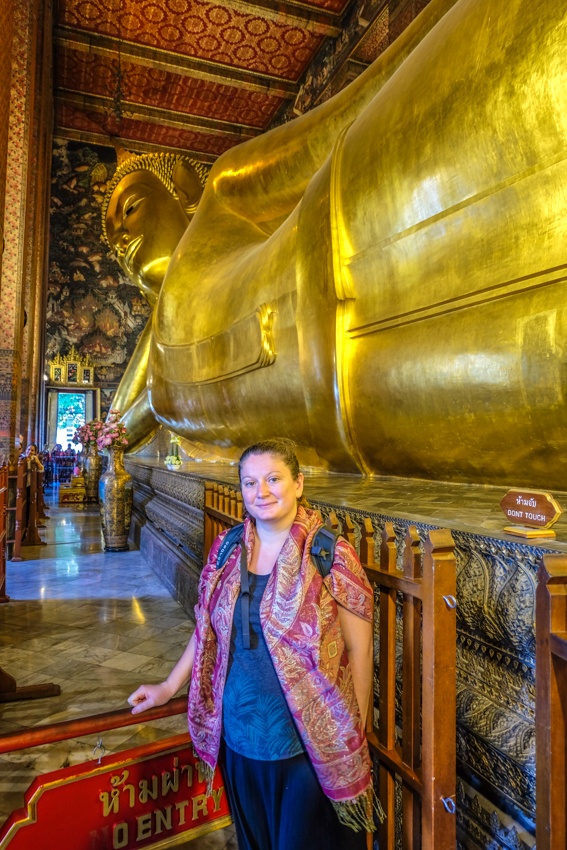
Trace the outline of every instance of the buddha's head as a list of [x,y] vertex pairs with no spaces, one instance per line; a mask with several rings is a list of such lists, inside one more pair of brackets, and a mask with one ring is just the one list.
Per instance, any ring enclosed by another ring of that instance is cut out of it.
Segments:
[[131,155],[120,163],[106,193],[102,207],[102,220],[103,232],[121,267],[130,280],[142,291],[151,305],[155,304],[171,257],[197,208],[206,178],[206,170],[203,165],[181,155],[159,153],[153,154]]

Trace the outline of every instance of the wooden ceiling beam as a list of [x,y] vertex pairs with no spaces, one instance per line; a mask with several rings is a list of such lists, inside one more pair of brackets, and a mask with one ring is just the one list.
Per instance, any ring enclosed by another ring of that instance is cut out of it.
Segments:
[[155,48],[124,41],[120,41],[116,38],[89,33],[65,27],[56,27],[54,36],[55,46],[78,51],[87,52],[116,59],[119,54],[121,61],[159,69],[172,73],[252,91],[258,91],[271,95],[288,99],[295,99],[299,86],[294,82],[255,72],[250,72],[221,64],[173,53]]
[[341,15],[323,12],[319,8],[291,0],[242,0],[224,0],[224,5],[244,13],[262,17],[277,23],[285,23],[292,26],[298,26],[316,34],[335,38],[339,36],[342,30],[341,25]]
[[[134,153],[150,152],[154,153],[159,151],[183,154],[206,164],[212,164],[218,158],[214,155],[188,149],[167,146],[121,137],[119,137],[125,148]],[[79,142],[84,144],[114,147],[116,142],[116,138],[102,133],[86,132],[66,127],[56,123],[54,130],[54,137]]]
[[[245,125],[213,119],[161,108],[148,106],[128,101],[123,101],[122,106],[123,117],[136,121],[142,121],[176,129],[195,130],[213,135],[228,136],[235,139],[242,140],[253,138],[261,134],[264,130]],[[67,104],[81,110],[111,114],[114,106],[113,98],[96,95],[90,95],[59,89],[55,97],[56,103]]]

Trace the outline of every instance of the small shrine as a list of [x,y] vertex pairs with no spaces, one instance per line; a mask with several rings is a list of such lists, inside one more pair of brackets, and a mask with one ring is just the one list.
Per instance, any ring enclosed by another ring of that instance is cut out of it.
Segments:
[[72,346],[67,355],[63,356],[60,353],[49,362],[49,383],[68,386],[76,386],[93,387],[94,383],[94,362],[89,355],[82,355]]

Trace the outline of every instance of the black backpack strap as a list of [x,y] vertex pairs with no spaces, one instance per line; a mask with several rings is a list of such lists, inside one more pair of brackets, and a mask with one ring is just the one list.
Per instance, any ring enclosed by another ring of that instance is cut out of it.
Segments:
[[243,534],[244,524],[240,523],[229,530],[223,540],[219,549],[217,557],[216,568],[221,569],[237,546],[241,547],[240,563],[241,585],[240,603],[241,607],[242,629],[243,648],[250,649],[249,601],[250,596],[247,563],[247,555],[246,548],[243,541]]
[[249,613],[250,599],[250,593],[246,549],[242,540],[240,560],[241,588],[240,598],[242,627],[242,641],[244,649],[251,649],[250,638],[250,617]]
[[217,556],[216,569],[221,569],[224,565],[234,550],[241,542],[243,533],[244,523],[239,523],[239,524],[231,528],[224,537],[219,549]]
[[334,560],[334,555],[336,543],[341,533],[323,525],[315,534],[312,541],[311,550],[311,556],[321,575],[324,579],[328,575],[332,567]]

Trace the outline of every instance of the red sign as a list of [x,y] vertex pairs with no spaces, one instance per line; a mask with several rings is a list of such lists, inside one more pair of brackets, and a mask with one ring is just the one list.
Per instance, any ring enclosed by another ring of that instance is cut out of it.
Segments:
[[518,525],[540,528],[548,528],[556,522],[563,511],[551,494],[539,490],[525,491],[512,489],[505,495],[500,504],[504,513],[509,520]]
[[102,758],[100,764],[96,761],[55,771],[36,778],[26,793],[24,808],[13,812],[0,831],[0,850],[57,850],[72,846],[73,850],[114,850],[134,848],[160,848],[179,843],[179,835],[188,840],[232,823],[220,772],[215,773],[211,795],[207,797],[205,780],[186,734],[149,745]]

